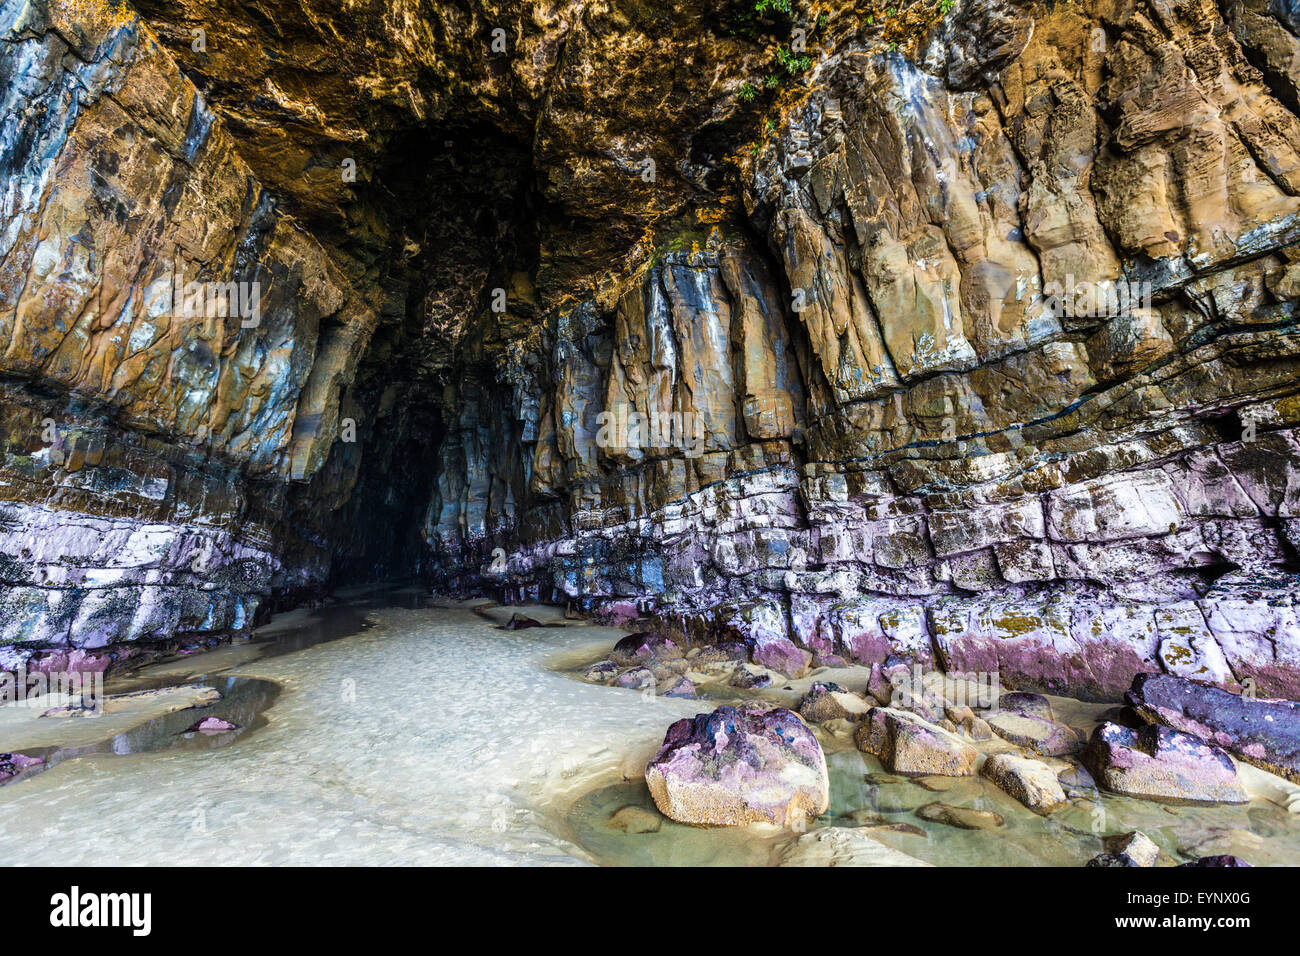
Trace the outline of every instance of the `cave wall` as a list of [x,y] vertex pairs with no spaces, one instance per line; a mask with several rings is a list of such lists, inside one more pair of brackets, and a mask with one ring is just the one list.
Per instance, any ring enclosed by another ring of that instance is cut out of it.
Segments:
[[[1295,697],[1299,694],[1300,344],[1300,23],[1278,0],[911,3],[892,10],[826,1],[755,19],[752,3],[362,2],[138,3],[6,1],[3,6],[5,229],[0,239],[0,421],[4,434],[0,645],[80,648],[245,626],[257,607],[376,577],[420,572],[439,588],[572,603],[622,621],[645,613],[701,639],[744,638],[777,670],[897,654],[962,670],[1000,669],[1010,684],[1113,698],[1138,670],[1164,670]],[[261,283],[262,320],[169,318],[165,296],[182,266],[188,278]],[[813,38],[807,68],[764,76],[796,26]]]
[[[274,588],[310,586],[329,571],[322,542],[284,522],[288,485],[318,471],[337,433],[339,399],[378,320],[376,309],[346,281],[319,243],[278,209],[208,106],[144,23],[120,5],[5,3],[1,9],[0,77],[5,119],[0,131],[4,224],[0,245],[0,420],[4,438],[0,502],[0,643],[87,648],[188,633],[219,633],[248,626],[260,600]],[[243,299],[209,308],[206,284],[200,308],[188,283],[245,283]]]
[[[731,634],[757,643],[757,660],[794,674],[812,662],[875,661],[896,652],[959,670],[1000,670],[1012,684],[1116,698],[1138,670],[1165,670],[1294,697],[1300,692],[1300,623],[1295,604],[1300,538],[1300,389],[1296,305],[1300,276],[1300,125],[1293,111],[1295,24],[1269,8],[1191,4],[968,5],[918,43],[915,55],[850,43],[814,66],[807,94],[785,111],[743,165],[745,219],[729,227],[700,217],[695,235],[656,253],[615,301],[597,296],[552,311],[545,326],[549,360],[536,411],[519,406],[517,418],[534,427],[527,506],[486,492],[493,479],[520,470],[511,457],[443,461],[444,483],[478,487],[450,514],[445,496],[429,543],[505,587],[624,613],[652,610],[663,622],[712,639]],[[598,415],[619,407],[700,416],[703,449],[627,448],[601,439]],[[490,430],[495,420],[468,409],[462,420]],[[498,545],[510,554],[504,572],[486,557]]]

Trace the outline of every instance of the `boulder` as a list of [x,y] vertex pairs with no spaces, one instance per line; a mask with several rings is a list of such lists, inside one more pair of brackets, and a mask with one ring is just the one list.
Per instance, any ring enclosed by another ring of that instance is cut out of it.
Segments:
[[646,781],[659,811],[675,821],[696,825],[740,825],[757,822],[796,827],[829,807],[829,782],[825,758],[814,734],[795,713],[785,709],[740,709],[724,706],[710,713],[678,721],[669,728],[663,744],[645,770]]
[[1300,701],[1246,698],[1212,685],[1164,674],[1141,674],[1136,677],[1128,694],[1129,704],[1143,719],[1192,734],[1214,745],[1227,749],[1245,761],[1300,784]]
[[986,759],[980,770],[980,774],[1030,809],[1040,813],[1049,813],[1066,803],[1066,795],[1053,769],[1043,762],[1026,757],[1004,753],[993,755]]
[[987,716],[986,720],[993,732],[1009,742],[1044,756],[1059,756],[1076,752],[1081,748],[1083,742],[1078,733],[1071,728],[1052,720],[1036,716],[1028,716],[1006,711],[998,711]]
[[982,830],[998,828],[1004,826],[1005,822],[1004,818],[996,812],[948,805],[940,802],[933,802],[920,807],[915,812],[917,816],[930,822],[936,822],[963,829]]
[[856,721],[863,719],[871,708],[862,698],[845,690],[838,685],[828,682],[814,682],[798,706],[798,712],[805,720],[816,723],[837,719]]
[[1224,751],[1188,734],[1158,725],[1149,725],[1135,731],[1110,722],[1097,726],[1082,758],[1100,787],[1113,792],[1148,799],[1162,799],[1209,803],[1245,803],[1248,799],[1231,758]]
[[609,658],[622,666],[647,663],[651,661],[671,660],[683,657],[683,652],[680,646],[664,635],[654,632],[639,632],[626,636],[618,641],[610,653]]
[[1049,701],[1043,695],[1027,692],[1007,692],[999,696],[996,709],[1024,716],[1035,717],[1051,721],[1054,717]]
[[888,770],[899,773],[961,776],[973,774],[978,752],[961,738],[909,712],[890,708],[878,707],[873,709],[855,734],[855,743],[859,750],[877,756]]

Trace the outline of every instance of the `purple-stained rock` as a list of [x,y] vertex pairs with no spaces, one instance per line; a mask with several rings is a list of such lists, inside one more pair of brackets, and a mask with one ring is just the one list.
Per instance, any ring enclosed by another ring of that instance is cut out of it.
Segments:
[[1049,702],[1046,697],[1034,693],[1013,691],[1000,694],[997,703],[997,709],[1024,716],[1035,717],[1047,720],[1054,720],[1054,716]]
[[854,734],[855,743],[859,750],[875,755],[887,769],[895,773],[961,776],[973,774],[978,751],[959,737],[909,712],[890,708],[878,707],[873,709]]
[[721,664],[744,662],[749,659],[749,650],[744,643],[732,641],[705,646],[692,659],[693,666]]
[[883,706],[889,706],[893,692],[893,686],[885,676],[879,663],[872,663],[867,686],[868,694]]
[[238,725],[214,716],[209,716],[191,725],[186,732],[197,732],[205,734],[217,734],[240,729]]
[[614,682],[615,686],[622,688],[639,690],[647,688],[652,688],[657,684],[653,672],[647,667],[632,667],[619,674]]
[[684,677],[680,677],[663,691],[662,696],[687,699],[695,699],[697,695],[695,686],[690,680]]
[[844,719],[855,721],[863,719],[871,708],[862,698],[831,682],[814,682],[797,707],[800,716],[812,723],[820,723],[835,719]]
[[1251,867],[1251,864],[1233,855],[1204,856],[1178,866],[1183,867],[1199,867],[1222,868]]
[[1103,723],[1096,728],[1081,758],[1101,787],[1112,792],[1148,799],[1214,803],[1244,803],[1249,799],[1240,781],[1234,764],[1226,752],[1191,735],[1164,726],[1150,725],[1135,731],[1112,723]]
[[1214,745],[1225,748],[1243,760],[1300,784],[1300,702],[1276,699],[1246,698],[1213,685],[1168,675],[1144,674],[1136,677],[1128,696],[1131,707],[1143,718],[1196,736]]
[[752,667],[742,665],[737,670],[730,681],[730,686],[740,689],[761,689],[772,684],[772,677],[768,672]]
[[669,729],[662,746],[645,770],[647,783],[658,809],[673,820],[694,825],[742,825],[758,821],[796,827],[829,807],[829,782],[825,759],[815,736],[797,715],[786,709],[740,709],[724,706],[710,713],[677,721]]
[[31,757],[25,754],[17,752],[13,753],[0,753],[0,784],[18,776],[27,769],[38,766],[45,762],[42,758]]
[[622,666],[641,664],[656,660],[668,660],[681,658],[683,654],[681,647],[669,638],[661,634],[653,632],[640,632],[626,636],[618,641],[610,653],[610,659]]

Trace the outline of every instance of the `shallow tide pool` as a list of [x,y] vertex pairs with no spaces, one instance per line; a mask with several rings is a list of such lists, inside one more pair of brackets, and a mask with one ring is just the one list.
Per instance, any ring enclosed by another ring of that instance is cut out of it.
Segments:
[[[603,655],[623,632],[567,621],[554,609],[526,608],[526,613],[553,626],[510,631],[499,628],[518,609],[468,602],[431,606],[409,593],[381,602],[359,602],[282,616],[250,642],[156,665],[108,688],[110,693],[183,684],[217,687],[227,699],[100,735],[107,743],[86,745],[86,728],[76,728],[82,750],[0,789],[0,864],[399,864],[570,863],[654,864],[773,863],[798,835],[767,827],[703,830],[662,820],[647,832],[621,829],[610,818],[628,805],[654,812],[641,772],[672,721],[716,705],[580,683],[571,671]],[[1300,862],[1300,817],[1263,798],[1241,807],[1173,807],[1109,796],[1085,799],[1047,818],[1037,817],[980,778],[904,780],[888,774],[845,739],[820,732],[832,771],[832,809],[813,826],[873,826],[872,837],[902,853],[936,864],[1081,864],[1101,850],[1099,834],[1143,828],[1173,859],[1232,852],[1256,864]],[[995,811],[1006,823],[994,830],[962,830],[917,818],[915,808],[932,801]],[[244,731],[210,738],[181,733],[200,714],[230,716]],[[6,723],[0,719],[0,753],[14,746],[3,739]]]

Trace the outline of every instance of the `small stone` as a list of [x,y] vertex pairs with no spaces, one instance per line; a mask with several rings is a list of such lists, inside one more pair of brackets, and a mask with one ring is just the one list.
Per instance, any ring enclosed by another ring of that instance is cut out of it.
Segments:
[[882,706],[889,706],[893,692],[893,687],[885,677],[879,663],[872,663],[866,692]]
[[730,682],[730,686],[740,689],[760,689],[772,685],[772,675],[764,670],[746,665],[738,667]]
[[962,723],[961,728],[962,732],[972,739],[979,741],[991,739],[994,735],[993,731],[987,721],[980,717],[973,715]]
[[239,729],[238,725],[214,716],[210,716],[191,725],[186,732],[197,732],[207,734],[216,734]]
[[964,829],[977,830],[984,830],[1002,827],[1005,822],[1003,817],[996,812],[951,806],[943,803],[935,802],[919,807],[915,812],[917,816],[930,822],[936,822]]
[[1117,837],[1108,838],[1104,841],[1108,854],[1126,858],[1132,861],[1134,865],[1141,867],[1153,867],[1159,855],[1159,847],[1141,831],[1134,831]]
[[955,725],[959,727],[963,726],[967,721],[975,719],[974,711],[968,705],[956,705],[950,702],[945,701],[944,709],[945,717]]
[[543,626],[540,622],[530,617],[516,613],[513,613],[509,621],[504,626],[505,630],[512,631]]
[[662,696],[669,697],[689,699],[695,699],[697,696],[695,685],[688,679],[682,676],[669,686],[662,694]]
[[822,723],[833,719],[862,720],[870,710],[869,705],[859,697],[846,691],[838,685],[828,682],[814,682],[798,706],[799,715],[811,723]]
[[653,688],[656,683],[654,675],[647,667],[633,667],[619,674],[614,683],[618,687],[638,690],[648,688]]
[[603,660],[592,665],[584,672],[583,680],[590,683],[606,683],[615,677],[620,670],[619,665],[610,660]]
[[631,834],[638,834],[658,832],[662,825],[662,818],[657,814],[636,805],[625,805],[614,812],[610,817],[607,825],[612,829],[616,829]]

